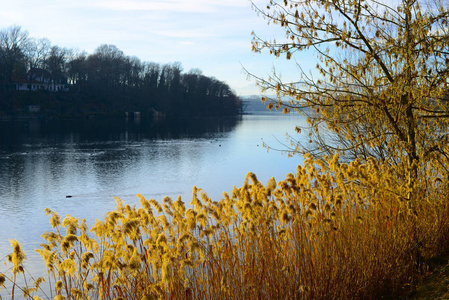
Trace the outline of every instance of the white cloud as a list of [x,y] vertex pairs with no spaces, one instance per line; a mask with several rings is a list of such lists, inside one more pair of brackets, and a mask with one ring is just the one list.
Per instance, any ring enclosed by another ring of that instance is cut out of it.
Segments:
[[244,1],[240,0],[215,1],[217,0],[153,0],[149,1],[129,0],[113,0],[111,1],[98,1],[89,5],[99,7],[106,9],[122,11],[160,11],[167,12],[172,11],[188,13],[192,12],[197,13],[208,13],[216,11],[221,7],[244,7],[249,5]]

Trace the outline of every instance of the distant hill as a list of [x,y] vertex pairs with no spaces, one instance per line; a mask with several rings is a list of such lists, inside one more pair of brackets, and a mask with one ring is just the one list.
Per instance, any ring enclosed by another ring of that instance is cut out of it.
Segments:
[[240,97],[243,102],[243,110],[245,113],[260,112],[265,112],[269,111],[266,106],[267,106],[267,103],[262,103],[261,98],[261,96],[254,95],[250,96]]
[[[248,96],[240,97],[240,98],[243,102],[243,112],[251,114],[252,113],[269,112],[271,110],[267,109],[268,102],[262,102],[261,100],[261,96],[255,95],[250,95],[252,96]],[[282,112],[282,110],[278,111],[277,111],[273,108],[271,112],[275,113],[278,112]],[[276,99],[276,96],[269,96],[270,99]]]

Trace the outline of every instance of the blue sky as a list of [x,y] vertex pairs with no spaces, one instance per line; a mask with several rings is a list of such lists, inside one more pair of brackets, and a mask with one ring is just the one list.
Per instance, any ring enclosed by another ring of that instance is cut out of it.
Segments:
[[[227,82],[238,95],[258,94],[254,80],[248,80],[242,66],[251,72],[260,76],[267,77],[274,67],[281,72],[286,80],[298,80],[298,70],[293,66],[294,62],[287,62],[283,59],[277,59],[267,54],[251,53],[251,31],[268,38],[283,38],[283,32],[272,25],[268,26],[266,21],[255,13],[248,0],[16,0],[3,2],[0,12],[0,28],[4,29],[12,25],[19,25],[34,38],[48,38],[53,45],[87,51],[91,54],[100,44],[111,44],[116,46],[127,55],[137,57],[144,61],[150,61],[160,63],[181,62],[185,72],[195,67],[201,69],[204,75],[211,76]],[[306,69],[317,64],[309,58],[300,63]],[[268,0],[255,0],[256,5],[265,6]]]

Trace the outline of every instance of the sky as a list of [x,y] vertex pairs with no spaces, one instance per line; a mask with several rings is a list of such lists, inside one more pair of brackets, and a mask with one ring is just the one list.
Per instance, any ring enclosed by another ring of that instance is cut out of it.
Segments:
[[[193,68],[201,69],[204,75],[214,77],[229,84],[232,89],[240,96],[259,94],[259,90],[254,79],[249,79],[243,68],[256,75],[267,78],[274,68],[283,74],[285,80],[295,80],[298,72],[294,62],[272,56],[267,53],[258,54],[251,51],[252,31],[268,39],[284,37],[283,31],[273,25],[268,26],[266,20],[256,14],[249,0],[13,0],[1,0],[0,19],[0,30],[15,25],[21,26],[33,38],[48,38],[53,45],[87,51],[90,55],[100,44],[109,44],[117,46],[125,55],[137,57],[141,60],[163,64],[167,63],[180,62],[185,72]],[[309,58],[299,63],[306,69],[317,64]],[[263,7],[267,4],[268,0],[253,0],[256,5]]]

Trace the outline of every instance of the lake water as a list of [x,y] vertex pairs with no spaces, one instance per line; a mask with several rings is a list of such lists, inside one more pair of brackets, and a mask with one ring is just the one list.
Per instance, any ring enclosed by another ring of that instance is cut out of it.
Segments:
[[[8,239],[17,239],[22,245],[28,257],[27,269],[33,272],[40,271],[39,256],[33,252],[42,243],[41,234],[51,229],[44,211],[46,207],[58,212],[63,217],[67,214],[80,218],[86,218],[90,227],[96,219],[103,219],[106,213],[115,208],[115,197],[119,197],[126,203],[140,205],[136,193],[141,193],[148,199],[152,198],[161,201],[165,195],[175,198],[180,195],[186,204],[190,203],[191,191],[194,185],[205,190],[209,197],[217,201],[221,199],[223,191],[231,192],[234,185],[242,186],[246,173],[252,171],[265,184],[273,176],[278,180],[284,179],[287,173],[296,171],[296,165],[302,162],[302,157],[298,156],[290,158],[284,153],[268,150],[262,146],[264,142],[276,148],[283,148],[280,142],[286,143],[285,132],[293,133],[295,125],[303,125],[306,120],[296,115],[286,116],[268,113],[225,119],[202,119],[165,122],[146,122],[138,120],[123,120],[111,122],[106,120],[54,121],[33,120],[10,122],[0,122],[0,214],[2,221],[0,232],[0,260],[12,251]],[[0,272],[5,270],[1,263]]]

